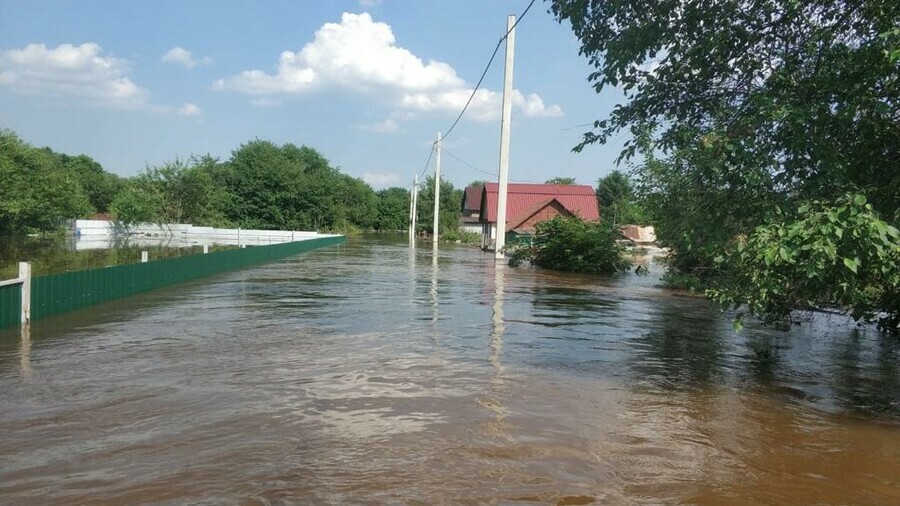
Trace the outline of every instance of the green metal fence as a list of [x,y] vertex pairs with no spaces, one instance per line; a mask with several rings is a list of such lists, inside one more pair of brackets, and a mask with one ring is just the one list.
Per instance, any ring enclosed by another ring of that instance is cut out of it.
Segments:
[[[132,264],[43,276],[32,277],[31,290],[31,319],[33,320],[148,291],[169,285],[290,256],[322,247],[345,242],[344,236],[336,236],[264,246],[259,246]],[[21,309],[18,286],[0,287],[0,329],[18,324]],[[7,307],[16,309],[7,317]]]
[[0,286],[0,329],[16,325],[20,322],[21,308],[21,284]]

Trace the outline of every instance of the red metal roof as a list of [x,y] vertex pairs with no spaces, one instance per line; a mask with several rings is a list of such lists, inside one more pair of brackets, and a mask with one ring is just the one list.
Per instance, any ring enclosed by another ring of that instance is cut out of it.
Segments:
[[463,211],[477,212],[480,210],[480,206],[482,194],[482,186],[469,186],[464,189],[463,204]]
[[[554,198],[560,203],[571,213],[589,221],[599,220],[599,212],[597,200],[594,189],[587,185],[563,185],[510,183],[507,188],[507,223],[520,221],[523,214],[544,202]],[[497,221],[498,183],[486,183],[482,193],[480,214],[482,221],[493,223]]]

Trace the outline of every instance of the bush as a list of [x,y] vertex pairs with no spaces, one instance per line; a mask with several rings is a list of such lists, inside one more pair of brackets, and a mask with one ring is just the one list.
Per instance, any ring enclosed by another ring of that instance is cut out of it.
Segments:
[[576,217],[558,217],[539,223],[531,246],[520,246],[511,252],[510,265],[518,265],[526,260],[537,266],[549,269],[600,274],[610,274],[629,269],[632,263],[623,255],[624,247],[617,242],[618,232],[611,222],[596,223],[586,222]]
[[739,237],[729,252],[716,259],[727,275],[707,294],[726,307],[741,308],[768,321],[789,320],[792,309],[828,306],[848,311],[858,321],[878,320],[881,330],[898,333],[900,322],[900,233],[896,228],[881,220],[863,195],[849,195],[837,202],[812,202],[799,207],[798,217],[759,226],[747,237]]

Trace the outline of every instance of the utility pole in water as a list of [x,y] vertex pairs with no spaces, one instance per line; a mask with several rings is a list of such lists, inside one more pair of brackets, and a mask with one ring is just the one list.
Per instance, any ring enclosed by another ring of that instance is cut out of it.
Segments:
[[417,227],[417,206],[418,184],[418,174],[415,174],[411,197],[412,208],[411,215],[411,227],[410,236],[412,247],[415,247],[415,241],[417,233],[416,229]]
[[515,15],[509,15],[507,23],[506,52],[506,58],[504,74],[504,85],[502,101],[502,111],[498,190],[497,229],[497,236],[495,242],[495,259],[504,259],[503,249],[505,245],[508,176],[511,108],[515,36],[515,25],[516,19]]
[[440,191],[441,177],[440,173],[441,167],[441,133],[440,130],[437,134],[437,139],[435,144],[436,156],[434,199],[433,241],[433,246],[436,247],[438,242],[439,219],[440,199]]
[[413,224],[412,226],[413,218],[413,194],[415,189],[415,185],[414,183],[411,185],[409,197],[410,198],[408,212],[408,238],[411,247],[414,238],[413,231]]

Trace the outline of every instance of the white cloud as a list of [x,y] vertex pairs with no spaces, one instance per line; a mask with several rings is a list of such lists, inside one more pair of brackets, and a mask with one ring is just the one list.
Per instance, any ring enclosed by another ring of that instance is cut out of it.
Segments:
[[[335,88],[354,93],[379,97],[403,112],[459,112],[473,91],[449,64],[433,60],[424,61],[405,48],[398,46],[391,28],[387,23],[373,21],[368,13],[357,14],[343,13],[340,23],[326,23],[315,33],[313,41],[308,43],[298,52],[283,51],[278,58],[277,70],[274,74],[259,70],[248,70],[229,78],[216,81],[212,86],[218,90],[231,90],[256,96],[300,94]],[[469,107],[468,113],[473,119],[484,120],[499,117],[501,94],[487,89],[479,89]],[[561,116],[563,111],[556,105],[547,106],[537,94],[525,95],[517,90],[513,100],[514,107],[526,116],[534,117]]]
[[382,0],[358,0],[359,5],[364,8],[368,7],[372,7],[380,5],[382,2]]
[[393,172],[389,173],[365,172],[362,177],[363,181],[375,187],[384,187],[396,184],[399,180],[399,175]]
[[281,105],[281,102],[263,97],[258,98],[251,99],[251,104],[260,107],[275,107]]
[[212,59],[206,56],[199,59],[195,59],[192,52],[181,47],[177,46],[170,49],[160,60],[165,63],[176,64],[182,65],[186,68],[191,69],[199,64],[208,65],[212,63]]
[[201,116],[202,112],[201,108],[192,103],[186,102],[177,110],[177,115],[185,117],[192,117]]
[[386,119],[386,120],[369,124],[363,124],[358,126],[359,129],[372,132],[385,134],[386,133],[392,133],[399,130],[399,125],[392,119]]
[[146,106],[149,93],[135,84],[127,75],[128,65],[124,59],[102,56],[103,49],[96,43],[85,43],[78,46],[64,43],[50,50],[43,43],[27,45],[24,49],[13,49],[0,52],[0,86],[5,86],[17,93],[79,98],[93,104],[118,108],[137,108]]

